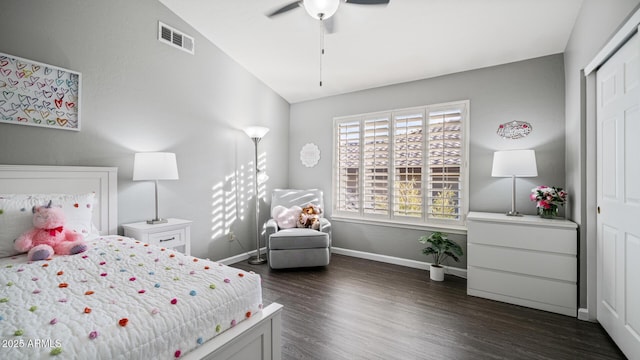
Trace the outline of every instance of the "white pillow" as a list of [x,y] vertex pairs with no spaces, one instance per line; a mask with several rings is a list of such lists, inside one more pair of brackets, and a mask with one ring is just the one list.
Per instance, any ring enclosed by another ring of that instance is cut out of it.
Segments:
[[66,221],[66,227],[85,236],[94,235],[95,229],[92,223],[92,215],[95,199],[95,193],[73,195],[69,194],[0,194],[0,258],[14,255],[19,253],[13,247],[15,239],[25,232],[33,227],[32,220],[32,210],[33,206],[47,205],[50,200],[53,206],[61,207],[65,213]]
[[295,228],[300,214],[302,210],[299,206],[294,205],[290,209],[280,205],[276,205],[272,210],[271,217],[275,219],[280,229]]

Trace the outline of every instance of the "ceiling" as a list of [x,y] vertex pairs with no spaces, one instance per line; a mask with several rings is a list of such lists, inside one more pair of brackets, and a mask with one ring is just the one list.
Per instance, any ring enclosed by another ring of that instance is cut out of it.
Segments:
[[[342,3],[334,16],[334,32],[324,35],[325,54],[320,67],[321,27],[319,21],[309,16],[302,7],[271,18],[265,16],[293,0],[159,0],[166,6],[290,103],[295,103],[328,96],[491,66],[564,52],[583,0],[391,0],[388,5],[368,6]],[[319,86],[321,70],[323,86]]]

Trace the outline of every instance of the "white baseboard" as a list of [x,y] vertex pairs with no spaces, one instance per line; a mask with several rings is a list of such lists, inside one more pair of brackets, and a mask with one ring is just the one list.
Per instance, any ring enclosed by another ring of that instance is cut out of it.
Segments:
[[591,317],[591,316],[588,309],[586,308],[579,308],[578,311],[577,317],[579,320],[593,322],[597,322],[597,320]]
[[[332,253],[360,258],[408,267],[425,270],[429,270],[430,263],[396,257],[348,249],[335,247],[332,247]],[[467,279],[467,269],[445,266],[445,273]]]
[[[252,251],[244,253],[243,253],[230,257],[215,261],[217,262],[225,265],[229,265],[235,263],[249,259],[251,256],[255,256],[256,252],[257,251],[253,250]],[[262,247],[264,248],[261,248],[261,254],[265,256],[266,256],[266,247]]]
[[[332,247],[330,252],[337,254],[392,264],[413,268],[425,270],[429,270],[430,263],[378,254],[336,247]],[[228,265],[249,259],[250,256],[254,256],[256,252],[255,250],[240,254],[216,261],[225,265]],[[449,274],[467,279],[467,269],[445,266],[445,274]],[[266,252],[266,248],[261,248],[262,255]]]

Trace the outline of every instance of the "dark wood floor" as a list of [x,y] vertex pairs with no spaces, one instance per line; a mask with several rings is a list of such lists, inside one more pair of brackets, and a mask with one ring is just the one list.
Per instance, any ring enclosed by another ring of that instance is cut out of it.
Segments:
[[232,265],[261,274],[263,281],[263,295],[265,306],[274,301],[284,305],[282,341],[282,359],[453,359],[625,359],[623,355],[599,324],[586,322],[569,317],[466,295],[466,280],[447,275],[445,282],[431,282],[427,271],[332,254],[331,264],[325,268],[282,270],[272,270],[266,265],[249,265],[246,261]]

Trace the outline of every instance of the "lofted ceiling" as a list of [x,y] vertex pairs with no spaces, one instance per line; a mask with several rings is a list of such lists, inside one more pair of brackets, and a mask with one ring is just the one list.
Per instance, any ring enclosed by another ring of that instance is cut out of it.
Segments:
[[[270,18],[265,16],[293,0],[159,0],[166,6],[232,58],[289,102],[294,103],[339,94],[507,63],[564,52],[583,0],[390,0],[390,4],[369,6],[342,3],[333,18],[333,32],[324,34],[325,53],[320,67],[321,28],[319,21],[309,16],[302,7]],[[323,87],[319,86],[321,68]]]

